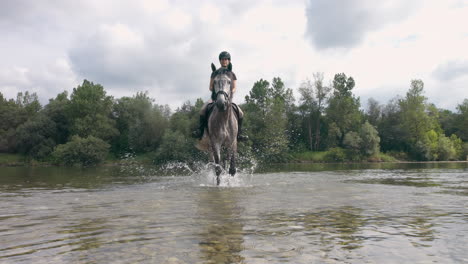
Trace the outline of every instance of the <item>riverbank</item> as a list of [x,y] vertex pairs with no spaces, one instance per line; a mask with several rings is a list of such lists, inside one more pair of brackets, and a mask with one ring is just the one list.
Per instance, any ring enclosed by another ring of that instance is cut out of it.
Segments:
[[[450,161],[423,161],[401,160],[395,158],[395,157],[382,153],[376,156],[370,157],[364,160],[353,161],[347,160],[339,161],[327,160],[326,156],[328,152],[325,151],[321,152],[305,152],[292,154],[290,160],[286,162],[277,164],[357,164],[380,163],[458,163],[468,163],[468,160]],[[51,166],[60,167],[60,165],[57,165],[49,161],[39,161],[32,159],[30,159],[26,156],[19,154],[14,154],[0,153],[0,167],[19,167],[23,166],[38,167],[47,167]],[[129,157],[120,158],[109,156],[106,161],[98,166],[113,166],[136,165],[155,165],[151,155],[144,154],[142,155],[137,155]]]
[[[44,167],[55,166],[60,167],[60,165],[55,164],[50,161],[38,161],[30,158],[26,156],[20,154],[0,153],[0,167],[8,167],[31,166],[37,166]],[[120,158],[122,159],[117,158],[113,156],[109,156],[103,163],[97,166],[107,166],[124,165],[133,164],[150,165],[154,164],[151,158],[146,155],[139,155],[139,156]]]

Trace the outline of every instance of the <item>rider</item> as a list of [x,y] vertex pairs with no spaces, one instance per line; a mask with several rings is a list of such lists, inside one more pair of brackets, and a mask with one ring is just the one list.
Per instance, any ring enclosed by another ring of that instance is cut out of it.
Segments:
[[[230,69],[232,68],[231,59],[231,55],[226,51],[222,51],[219,55],[219,59],[221,67],[217,70],[212,72],[210,80],[209,89],[213,94],[214,79],[219,69],[224,69],[224,70],[228,69],[228,76],[232,79],[231,86],[231,97],[235,93],[236,89],[236,81],[237,79],[235,74]],[[200,112],[200,125],[198,130],[193,133],[194,137],[201,139],[203,136],[204,130],[207,125],[206,111],[208,103],[207,105],[206,103]],[[242,129],[243,113],[241,109],[237,105],[238,117],[238,133],[237,140],[244,140],[248,138],[242,134]],[[231,67],[227,66],[231,65]]]

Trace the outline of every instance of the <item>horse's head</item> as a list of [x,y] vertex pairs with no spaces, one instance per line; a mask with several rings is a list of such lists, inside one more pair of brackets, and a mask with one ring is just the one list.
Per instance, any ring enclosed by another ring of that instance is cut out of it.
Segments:
[[231,97],[231,89],[232,81],[230,77],[225,73],[220,73],[215,76],[213,85],[214,91],[216,95],[216,99],[215,101],[216,105],[221,112],[224,112],[228,107],[230,103]]

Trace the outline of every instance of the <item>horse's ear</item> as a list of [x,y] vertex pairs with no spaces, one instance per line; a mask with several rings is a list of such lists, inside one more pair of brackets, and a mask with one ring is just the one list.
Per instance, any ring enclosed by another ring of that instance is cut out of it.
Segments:
[[216,67],[212,62],[211,64],[211,68],[213,72],[216,71]]
[[227,67],[229,71],[232,71],[232,64],[230,61],[229,64]]

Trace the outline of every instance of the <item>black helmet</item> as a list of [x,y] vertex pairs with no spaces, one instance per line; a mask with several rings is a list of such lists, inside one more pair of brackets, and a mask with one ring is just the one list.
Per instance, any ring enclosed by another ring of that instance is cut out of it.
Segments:
[[219,60],[221,60],[223,58],[228,58],[226,59],[231,60],[231,54],[230,56],[229,52],[225,51],[222,51],[219,55]]

